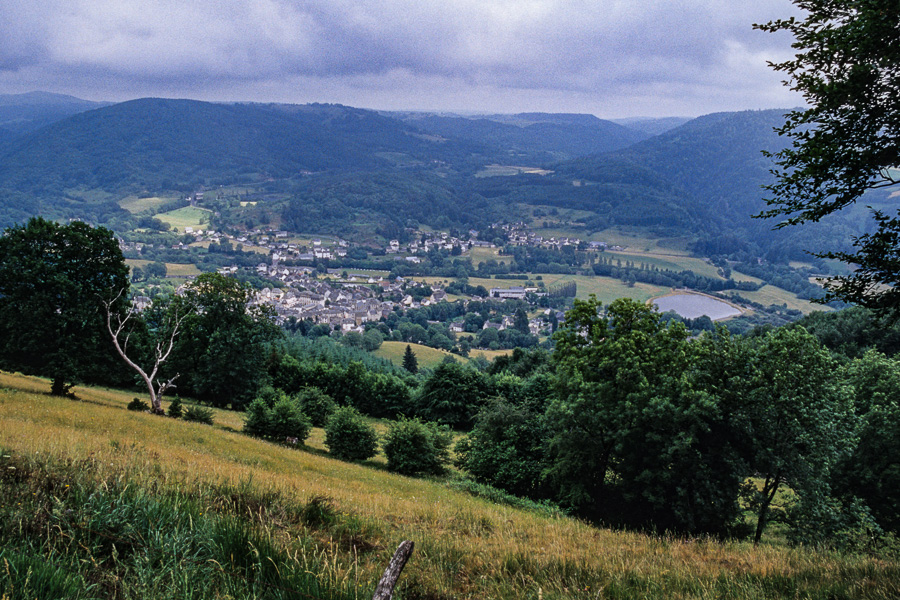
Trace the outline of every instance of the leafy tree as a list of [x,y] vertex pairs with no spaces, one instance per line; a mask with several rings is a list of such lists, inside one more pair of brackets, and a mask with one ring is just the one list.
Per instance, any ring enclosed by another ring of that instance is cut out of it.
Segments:
[[453,360],[452,362],[443,362],[437,366],[431,375],[423,382],[418,399],[420,414],[427,419],[440,422],[455,427],[471,427],[475,416],[487,398],[493,395],[491,383],[487,375]]
[[835,364],[828,351],[821,347],[817,340],[802,328],[772,330],[758,341],[758,345],[751,359],[752,373],[740,416],[745,419],[752,444],[751,468],[763,479],[762,487],[753,491],[752,498],[757,509],[757,523],[754,541],[758,544],[766,526],[772,501],[781,485],[789,485],[804,503],[809,504],[822,501],[827,495],[830,469],[848,453],[854,441],[852,413],[847,391],[841,386]]
[[379,349],[384,341],[384,335],[378,330],[373,328],[368,330],[363,335],[363,345],[364,349],[371,352]]
[[691,385],[690,373],[696,348],[688,342],[688,334],[681,323],[665,324],[652,308],[627,299],[615,300],[601,316],[599,303],[594,299],[587,302],[576,301],[566,320],[566,326],[557,332],[553,359],[557,372],[557,395],[546,412],[550,430],[548,474],[562,502],[596,519],[693,532],[727,532],[737,518],[738,463],[717,459],[724,436],[716,396]]
[[409,345],[407,345],[404,353],[403,362],[403,368],[410,373],[414,374],[418,373],[418,365],[416,356]]
[[301,409],[310,419],[313,426],[319,427],[323,427],[332,413],[336,410],[337,405],[332,398],[319,389],[314,387],[305,387],[296,396]]
[[452,435],[448,428],[433,422],[423,422],[417,418],[412,419],[402,418],[391,425],[383,440],[383,449],[388,462],[388,469],[395,472],[406,475],[428,474],[441,475],[450,461],[449,448],[452,442]]
[[245,415],[244,431],[248,434],[283,442],[289,439],[294,439],[301,443],[307,438],[312,426],[310,419],[302,410],[299,401],[271,388],[264,388],[260,396],[253,400],[247,408]]
[[873,350],[845,367],[845,378],[854,391],[854,408],[858,418],[856,436],[859,440],[852,452],[839,462],[834,471],[832,479],[835,494],[844,498],[857,498],[863,501],[880,527],[894,533],[900,532],[900,453],[896,441],[900,435],[900,363]]
[[[784,125],[775,131],[792,139],[792,145],[774,154],[776,182],[766,187],[773,196],[766,202],[773,207],[761,216],[786,216],[780,226],[816,221],[855,202],[868,190],[897,184],[900,177],[900,92],[900,42],[900,6],[893,0],[794,0],[794,4],[804,11],[803,17],[777,20],[756,27],[769,32],[787,31],[794,36],[795,58],[771,66],[787,76],[786,85],[803,94],[809,108],[788,112]],[[839,278],[830,285],[830,295],[880,309],[896,309],[900,303],[900,220],[875,210],[877,231],[855,240],[856,253],[826,253],[822,256],[834,257],[860,266],[851,275]]]
[[203,273],[188,285],[183,296],[185,303],[192,308],[191,314],[184,320],[181,334],[173,354],[172,369],[185,375],[185,387],[198,398],[217,406],[242,407],[253,398],[263,383],[266,375],[265,363],[268,346],[284,334],[275,324],[273,312],[268,307],[247,306],[252,294],[250,288],[237,280],[215,273]]
[[148,278],[151,277],[162,278],[166,277],[167,273],[167,268],[164,262],[157,261],[149,263],[145,266],[145,273]]
[[377,451],[377,434],[375,430],[354,407],[341,407],[332,414],[325,427],[325,444],[331,454],[342,460],[365,460],[375,455]]
[[25,225],[9,228],[0,239],[0,367],[25,373],[49,376],[52,380],[51,390],[54,395],[65,395],[76,382],[93,376],[94,372],[114,363],[109,360],[113,355],[104,333],[104,302],[112,313],[122,315],[126,309],[126,297],[129,286],[128,270],[117,242],[109,229],[92,227],[82,222],[60,225],[36,216]]
[[469,473],[477,482],[487,484],[517,495],[538,498],[547,497],[548,491],[543,483],[542,473],[545,468],[545,444],[548,437],[542,414],[536,414],[525,408],[499,398],[492,401],[478,414],[473,431],[456,444],[457,466]]

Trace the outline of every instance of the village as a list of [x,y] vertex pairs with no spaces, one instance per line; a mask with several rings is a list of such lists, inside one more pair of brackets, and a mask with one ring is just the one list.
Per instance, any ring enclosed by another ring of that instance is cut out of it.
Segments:
[[[535,305],[538,299],[548,294],[542,285],[513,285],[482,288],[477,295],[447,294],[445,283],[434,278],[391,277],[383,270],[334,267],[322,268],[323,264],[333,265],[348,257],[391,256],[396,263],[420,265],[427,254],[437,250],[464,257],[476,248],[497,249],[496,243],[478,239],[478,230],[467,231],[468,237],[454,236],[446,232],[415,232],[405,244],[393,238],[382,248],[360,247],[340,238],[320,238],[302,239],[287,231],[259,228],[234,234],[196,227],[185,227],[177,242],[171,245],[171,250],[187,250],[201,246],[216,248],[223,246],[241,250],[252,250],[269,259],[252,267],[232,265],[217,268],[224,275],[236,275],[241,268],[253,271],[257,276],[274,284],[256,290],[254,304],[272,306],[279,323],[307,320],[344,333],[365,331],[368,324],[382,321],[394,313],[403,314],[409,309],[417,309],[448,301],[459,302],[464,307],[471,301],[494,300],[499,312],[506,305],[508,313],[484,322],[481,328],[502,331],[513,327],[515,306],[505,300],[515,301],[516,308],[527,302],[529,316],[528,329],[531,335],[547,334],[551,321],[559,322],[564,319],[563,311]],[[494,224],[493,229],[502,233],[507,245],[562,249],[566,245],[602,251],[608,248],[604,242],[585,242],[575,237],[545,238],[532,232],[526,223]],[[450,334],[473,333],[460,317],[444,324]],[[148,244],[120,242],[124,250],[140,253],[151,248]],[[141,296],[134,300],[141,306],[149,305],[149,298]]]

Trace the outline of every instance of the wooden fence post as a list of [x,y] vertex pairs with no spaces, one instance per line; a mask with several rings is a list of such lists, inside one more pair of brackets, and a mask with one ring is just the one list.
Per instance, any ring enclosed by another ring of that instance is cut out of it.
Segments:
[[414,545],[413,541],[402,541],[390,562],[377,586],[372,600],[390,600],[397,581],[405,565],[413,551]]

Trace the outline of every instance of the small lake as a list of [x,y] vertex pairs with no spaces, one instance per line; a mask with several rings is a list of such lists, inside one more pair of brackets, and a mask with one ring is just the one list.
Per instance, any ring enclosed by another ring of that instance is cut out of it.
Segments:
[[673,311],[684,318],[694,319],[704,315],[715,321],[740,315],[741,311],[727,303],[710,297],[694,294],[676,294],[655,299],[651,302],[662,312]]

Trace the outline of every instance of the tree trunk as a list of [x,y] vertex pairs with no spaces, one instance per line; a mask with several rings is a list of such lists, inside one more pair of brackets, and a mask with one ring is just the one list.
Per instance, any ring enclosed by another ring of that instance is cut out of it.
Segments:
[[52,379],[51,390],[51,394],[55,396],[69,396],[71,392],[70,391],[74,384],[67,384],[64,378],[60,377],[55,377]]
[[769,507],[780,484],[780,474],[778,474],[772,479],[768,475],[762,491],[762,498],[759,509],[757,525],[754,538],[754,545],[758,546],[761,540],[761,537],[767,523],[768,513]]

